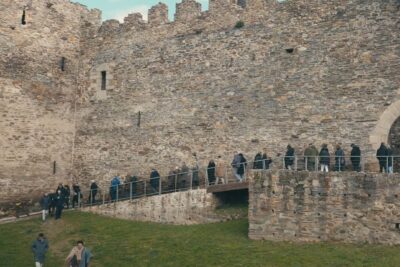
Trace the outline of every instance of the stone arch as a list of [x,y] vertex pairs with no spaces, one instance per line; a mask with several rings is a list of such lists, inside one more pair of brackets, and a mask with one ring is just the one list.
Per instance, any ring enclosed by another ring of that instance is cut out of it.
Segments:
[[390,105],[382,114],[378,122],[370,136],[370,140],[369,140],[371,145],[374,150],[378,149],[378,148],[382,142],[387,143],[388,143],[390,131],[392,126],[400,116],[400,100],[398,100]]

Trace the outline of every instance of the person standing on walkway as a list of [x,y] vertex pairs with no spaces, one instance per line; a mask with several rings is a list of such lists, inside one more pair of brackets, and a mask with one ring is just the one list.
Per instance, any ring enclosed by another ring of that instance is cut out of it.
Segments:
[[344,170],[345,164],[345,154],[343,150],[340,145],[338,145],[336,146],[335,157],[335,171],[339,171],[339,172]]
[[32,244],[31,249],[34,255],[35,267],[43,267],[44,265],[45,257],[46,251],[47,253],[49,247],[48,242],[43,233],[39,233],[38,237],[37,238]]
[[223,161],[221,156],[218,156],[217,160],[216,161],[216,180],[215,184],[218,184],[220,180],[222,184],[225,184],[225,179],[227,179],[227,177],[225,177],[227,173],[227,168],[225,162]]
[[42,209],[42,221],[45,221],[46,219],[46,217],[49,211],[50,201],[51,201],[49,196],[48,193],[45,193],[41,199],[40,201],[40,205]]
[[360,146],[354,145],[356,144],[351,144],[352,149],[351,152],[351,156],[350,158],[352,163],[352,167],[353,171],[355,171],[360,172],[361,170],[360,166],[361,160],[361,151],[359,147]]
[[233,173],[237,181],[241,181],[241,176],[242,175],[238,174],[238,170],[240,166],[241,160],[241,158],[238,152],[236,150],[234,153],[234,157],[231,164]]
[[316,163],[318,156],[318,151],[316,147],[315,147],[311,142],[305,150],[304,155],[305,165],[307,170],[310,171],[316,171]]
[[240,177],[240,182],[243,182],[246,178],[245,173],[246,175],[247,161],[242,153],[239,153],[240,159],[240,164],[238,170],[237,168],[237,172]]
[[295,152],[294,148],[292,148],[290,144],[287,147],[287,151],[285,155],[284,161],[285,165],[285,169],[291,170],[293,169],[293,165],[295,157]]
[[65,201],[64,196],[61,192],[61,190],[58,190],[56,195],[55,198],[55,208],[56,206],[55,219],[57,220],[61,218],[62,210],[63,210]]
[[379,164],[380,168],[380,172],[388,172],[388,166],[387,168],[388,158],[388,150],[385,144],[386,143],[381,143],[381,145],[377,151],[377,154],[376,154]]
[[321,167],[321,172],[329,172],[330,156],[329,151],[327,145],[328,144],[323,144],[320,152],[319,155]]

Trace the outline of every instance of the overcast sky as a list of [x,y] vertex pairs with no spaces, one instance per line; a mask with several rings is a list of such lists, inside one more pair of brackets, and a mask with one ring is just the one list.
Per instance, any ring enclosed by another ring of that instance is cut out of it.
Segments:
[[[112,19],[117,19],[122,22],[124,17],[129,13],[138,12],[142,13],[144,18],[147,19],[147,11],[153,6],[160,2],[166,3],[169,7],[169,17],[172,21],[175,11],[175,4],[182,1],[180,0],[72,0],[72,1],[80,3],[89,7],[90,8],[97,8],[102,10],[102,16],[103,20]],[[208,9],[208,0],[197,0],[197,2],[202,3],[202,10]]]

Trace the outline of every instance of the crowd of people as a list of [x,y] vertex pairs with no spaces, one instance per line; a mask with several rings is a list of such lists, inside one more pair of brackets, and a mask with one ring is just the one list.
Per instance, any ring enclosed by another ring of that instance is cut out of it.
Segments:
[[[83,241],[79,240],[69,253],[65,260],[66,265],[69,267],[90,267],[90,263],[92,256],[90,250],[85,247]],[[45,256],[49,248],[49,243],[47,239],[43,233],[39,233],[36,239],[32,242],[31,249],[33,254],[35,265],[37,267],[43,267],[45,260]]]
[[[250,167],[243,153],[235,152],[232,160],[229,166],[219,155],[216,160],[210,160],[206,168],[205,177],[200,178],[200,170],[197,158],[195,166],[190,169],[184,161],[181,167],[175,166],[162,181],[160,173],[155,168],[151,169],[148,182],[144,179],[132,174],[127,174],[124,176],[117,174],[112,178],[109,189],[109,196],[111,201],[137,196],[142,194],[149,195],[171,192],[186,190],[190,188],[195,188],[200,186],[201,180],[208,185],[226,184],[231,170],[234,178],[237,182],[243,182],[246,178],[246,169],[266,170],[270,168],[273,163],[279,164],[283,163],[284,168],[290,170],[301,169],[296,165],[301,163],[303,170],[313,171],[330,172],[332,160],[334,162],[333,171],[339,171],[350,170],[360,172],[361,170],[362,155],[360,147],[352,143],[349,158],[351,164],[347,164],[344,150],[340,144],[336,145],[332,157],[327,144],[323,144],[319,151],[314,144],[310,143],[304,150],[304,154],[300,157],[295,153],[295,149],[289,144],[283,158],[278,153],[277,158],[273,159],[267,155],[267,151],[259,152],[255,155],[254,160]],[[50,216],[55,212],[55,219],[59,219],[64,208],[74,207],[83,201],[83,195],[78,184],[72,184],[72,192],[68,185],[60,184],[54,193],[44,195],[41,201],[43,209],[43,219],[44,221],[49,210]],[[393,152],[390,146],[382,143],[376,153],[380,168],[380,172],[392,173],[393,169],[394,159]],[[87,203],[92,204],[96,203],[96,197],[100,188],[93,179],[87,197]]]
[[[54,216],[56,220],[61,219],[62,212],[65,208],[69,209],[71,204],[73,209],[74,208],[79,205],[83,199],[83,195],[81,191],[80,187],[78,183],[74,183],[72,186],[72,193],[69,185],[60,183],[56,189],[54,193],[45,193],[40,200],[40,205],[42,209],[42,220],[45,222],[47,215]],[[92,180],[90,188],[91,188],[88,198],[88,203],[95,203],[98,187],[98,186],[94,180]]]

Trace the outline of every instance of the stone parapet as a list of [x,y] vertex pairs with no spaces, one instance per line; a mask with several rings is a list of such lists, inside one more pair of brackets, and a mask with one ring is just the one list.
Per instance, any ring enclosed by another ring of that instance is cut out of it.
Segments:
[[398,182],[400,178],[400,174],[391,175],[385,174],[370,174],[350,172],[342,173],[338,172],[320,173],[281,171],[273,171],[257,173],[249,184],[249,237],[257,240],[261,239],[279,241],[311,242],[330,241],[336,241],[352,243],[393,244],[400,244],[400,186]]

